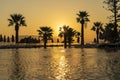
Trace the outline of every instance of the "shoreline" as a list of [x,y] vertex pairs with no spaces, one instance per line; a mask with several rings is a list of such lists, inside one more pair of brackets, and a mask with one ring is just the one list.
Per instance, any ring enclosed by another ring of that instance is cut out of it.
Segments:
[[[112,49],[110,48],[120,49],[120,44],[87,44],[83,46],[82,46],[78,44],[74,44],[70,46],[72,47],[70,48],[93,48],[106,49],[110,49],[108,48]],[[19,44],[21,45],[18,44],[14,45],[16,44],[13,44],[9,45],[0,45],[0,49],[10,49],[23,48],[43,48],[44,46],[44,45],[30,44]],[[57,45],[53,44],[55,45],[51,44],[46,46],[49,47],[64,47],[64,45],[62,44],[55,44]],[[68,47],[67,46],[67,48],[68,48]]]
[[[29,45],[25,44],[27,45],[0,45],[0,49],[10,49],[23,48],[41,48],[45,46],[43,45],[31,45],[27,44]],[[47,47],[62,47],[64,45],[47,45]]]
[[[19,45],[14,45],[10,44],[12,45],[0,45],[0,49],[9,49],[22,48],[43,48],[44,46],[45,45],[40,45],[32,44],[34,45],[29,44]],[[73,44],[72,46],[71,44],[71,48],[96,48],[92,46],[88,46],[84,45],[86,46],[81,46],[77,44]],[[64,47],[64,45],[63,44],[57,45],[59,44],[54,45],[50,44],[51,45],[47,45],[47,47]],[[68,48],[68,47],[67,46],[67,48]]]

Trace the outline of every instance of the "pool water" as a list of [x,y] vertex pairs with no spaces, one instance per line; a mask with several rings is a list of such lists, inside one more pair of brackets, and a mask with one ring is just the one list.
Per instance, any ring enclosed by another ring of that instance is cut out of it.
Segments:
[[39,48],[21,49],[0,49],[0,80],[120,80],[120,50],[107,50],[92,48],[85,48],[83,49],[79,48],[75,48],[65,49],[61,47],[56,47],[52,48],[53,47],[45,49],[43,48]]

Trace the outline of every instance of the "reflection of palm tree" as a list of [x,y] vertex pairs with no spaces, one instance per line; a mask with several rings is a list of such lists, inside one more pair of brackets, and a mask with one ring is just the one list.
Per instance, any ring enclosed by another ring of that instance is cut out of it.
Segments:
[[45,26],[44,27],[40,27],[40,29],[36,31],[38,31],[39,32],[39,36],[43,38],[44,44],[44,48],[46,48],[46,46],[47,40],[52,39],[53,30],[49,27]]
[[12,63],[13,61],[13,64],[11,68],[12,68],[11,71],[12,69],[12,74],[10,76],[10,80],[25,80],[25,72],[23,71],[25,71],[23,66],[21,57],[17,49],[12,53],[14,53],[13,56],[12,60],[13,59]]
[[89,71],[85,68],[87,68],[86,63],[87,62],[86,57],[86,53],[84,49],[81,49],[81,54],[80,61],[81,71],[80,75],[81,73],[81,78],[84,80],[85,80],[86,76],[86,73]]
[[96,31],[96,33],[97,39],[96,37],[97,41],[97,44],[99,44],[99,34],[100,30],[103,30],[102,25],[102,23],[100,22],[94,22],[94,24],[91,30]]
[[24,21],[25,16],[24,18],[21,14],[14,14],[10,15],[11,19],[8,19],[9,23],[8,27],[9,26],[11,26],[15,25],[16,37],[16,43],[18,43],[18,39],[19,41],[18,36],[19,26],[26,26],[25,19]]
[[84,26],[85,22],[86,22],[90,21],[88,17],[89,16],[87,12],[85,11],[78,11],[80,12],[76,15],[79,16],[77,18],[77,22],[81,23],[81,44],[83,47],[84,43]]

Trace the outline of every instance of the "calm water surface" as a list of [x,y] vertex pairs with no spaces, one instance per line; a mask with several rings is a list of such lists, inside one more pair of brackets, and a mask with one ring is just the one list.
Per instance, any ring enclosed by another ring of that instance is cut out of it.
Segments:
[[120,80],[120,50],[118,51],[106,51],[101,49],[89,48],[85,49],[75,48],[68,49],[60,48],[47,48],[49,49],[37,48],[35,49],[33,48],[29,49],[0,49],[0,80]]

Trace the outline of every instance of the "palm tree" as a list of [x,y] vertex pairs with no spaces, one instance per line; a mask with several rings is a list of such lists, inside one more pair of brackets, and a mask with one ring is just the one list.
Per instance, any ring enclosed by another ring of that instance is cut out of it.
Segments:
[[14,35],[12,35],[11,41],[14,42]]
[[5,43],[7,39],[6,40],[6,36],[5,34],[3,40]]
[[76,32],[76,35],[75,35],[77,39],[77,43],[79,43],[80,39],[80,32]]
[[60,28],[60,32],[58,36],[62,38],[63,36],[64,38],[64,48],[67,48],[67,29],[70,27],[65,25],[61,27]]
[[59,31],[61,32],[58,34],[58,38],[59,37],[62,39],[64,35],[63,34],[63,33],[61,29],[62,28],[61,26]]
[[64,35],[64,48],[68,47],[67,46],[67,41],[68,43],[69,49],[71,46],[71,44],[73,40],[74,35],[75,37],[76,31],[72,28],[68,27],[70,26],[63,25],[65,26],[61,27],[63,30],[64,31],[60,30],[60,32],[59,37],[63,37]]
[[100,30],[104,29],[102,27],[102,23],[100,22],[94,22],[93,26],[92,26],[91,30],[96,31],[96,36],[97,42],[96,40],[97,44],[99,44],[99,36]]
[[0,34],[0,42],[4,41],[3,40],[2,34]]
[[50,40],[52,39],[53,29],[52,31],[51,27],[43,26],[42,28],[41,26],[39,30],[37,30],[39,33],[39,38],[40,36],[43,40],[44,44],[44,48],[46,48],[47,40],[51,39]]
[[87,12],[85,11],[78,11],[80,12],[76,15],[79,16],[77,18],[77,22],[81,24],[81,45],[84,46],[84,25],[85,23],[90,21],[88,17],[89,16]]
[[67,32],[68,40],[68,45],[70,49],[71,45],[71,44],[73,40],[74,35],[75,37],[76,31],[72,28],[68,28]]
[[114,23],[107,23],[105,26],[105,28],[102,35],[101,34],[103,40],[104,39],[106,41],[110,42],[111,43],[115,43],[116,41],[116,39],[114,37],[116,33],[114,31]]
[[10,37],[8,35],[7,40],[7,42],[10,42]]
[[22,26],[26,26],[26,23],[24,19],[26,18],[22,16],[24,15],[20,14],[11,14],[10,17],[12,18],[8,19],[9,23],[8,27],[9,26],[15,26],[15,31],[16,35],[15,33],[16,37],[15,35],[16,39],[16,43],[18,43],[19,37],[19,33],[18,35],[19,31],[19,27]]

